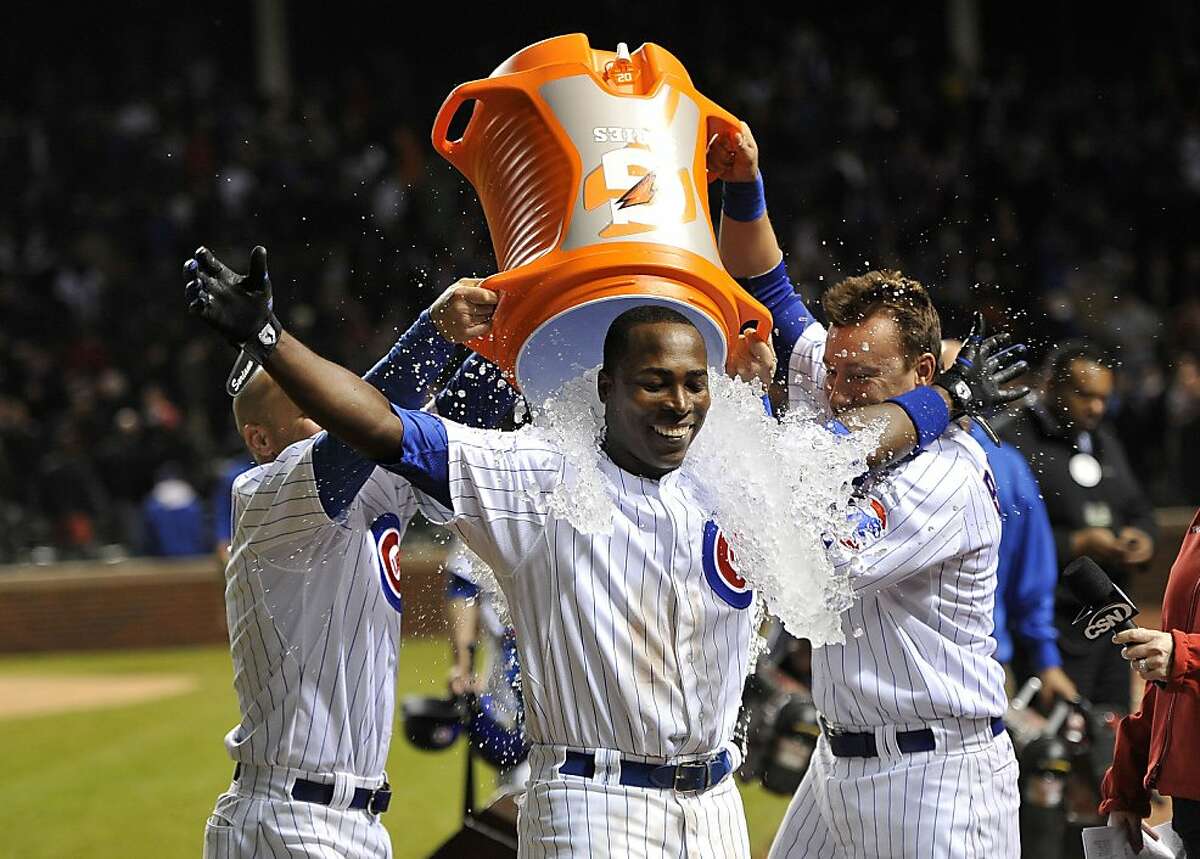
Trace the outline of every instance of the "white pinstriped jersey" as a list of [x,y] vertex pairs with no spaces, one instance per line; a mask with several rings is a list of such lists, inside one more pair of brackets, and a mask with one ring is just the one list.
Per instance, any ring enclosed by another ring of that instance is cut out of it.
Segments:
[[292,768],[317,774],[342,773],[370,780],[382,776],[392,729],[400,615],[388,599],[399,599],[396,579],[399,543],[416,507],[413,492],[406,481],[370,464],[356,465],[370,473],[334,520],[328,516],[319,496],[313,458],[319,435],[291,445],[274,461],[248,471],[233,484],[233,551],[226,573],[226,605],[241,723],[227,734],[226,745],[233,759],[246,764]]
[[[844,727],[920,726],[935,720],[951,718],[988,718],[1002,716],[1007,706],[1002,668],[992,657],[995,645],[991,634],[1001,522],[985,454],[969,434],[953,426],[925,450],[881,472],[861,487],[871,527],[860,532],[859,547],[834,546],[835,563],[840,569],[849,564],[857,598],[841,619],[847,643],[816,649],[812,666],[815,703],[828,721]],[[794,407],[829,408],[823,392],[825,328],[812,323],[798,340],[789,361],[789,403]]]
[[[449,486],[454,510],[453,529],[493,569],[506,596],[519,647],[529,741],[579,749],[613,749],[627,756],[658,760],[708,754],[730,745],[748,665],[754,610],[754,594],[729,585],[713,558],[723,541],[710,525],[687,480],[674,471],[657,481],[634,476],[602,457],[602,468],[617,491],[612,535],[585,534],[547,512],[546,498],[556,484],[570,477],[564,457],[529,433],[508,434],[470,429],[445,421],[449,444]],[[446,521],[448,513],[440,507],[429,514]]]

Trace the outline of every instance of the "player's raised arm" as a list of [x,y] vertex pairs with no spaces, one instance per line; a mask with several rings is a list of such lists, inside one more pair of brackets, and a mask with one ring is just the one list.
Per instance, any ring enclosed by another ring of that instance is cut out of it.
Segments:
[[208,249],[201,247],[185,265],[185,275],[189,280],[185,292],[189,309],[232,343],[256,359],[304,413],[370,459],[389,459],[400,450],[404,435],[403,424],[387,398],[371,384],[346,369],[318,356],[283,330],[273,312],[273,296],[267,269],[265,248],[258,246],[252,250],[248,275],[238,275],[220,262]]

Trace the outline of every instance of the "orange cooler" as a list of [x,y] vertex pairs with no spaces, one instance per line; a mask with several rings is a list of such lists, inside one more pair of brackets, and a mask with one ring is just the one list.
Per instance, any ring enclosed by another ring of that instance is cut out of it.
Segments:
[[[582,33],[542,41],[517,52],[486,79],[461,84],[448,96],[434,123],[433,144],[473,185],[483,205],[500,271],[484,284],[502,294],[491,335],[470,345],[511,374],[534,405],[563,383],[601,362],[603,338],[612,319],[630,307],[650,303],[667,304],[689,316],[705,336],[710,366],[724,367],[728,344],[750,325],[764,341],[772,329],[769,312],[737,285],[721,266],[708,210],[706,147],[713,134],[740,128],[735,118],[696,91],[678,59],[651,43],[630,54],[623,44],[614,52],[593,50]],[[448,140],[450,122],[461,106],[474,101],[473,111],[460,139]]]

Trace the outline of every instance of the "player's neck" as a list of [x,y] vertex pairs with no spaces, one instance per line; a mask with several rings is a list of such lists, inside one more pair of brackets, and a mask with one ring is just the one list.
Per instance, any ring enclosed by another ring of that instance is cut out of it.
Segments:
[[606,441],[601,444],[601,449],[616,466],[624,471],[637,477],[656,481],[677,469],[667,469],[655,468],[637,458],[628,452],[613,446]]

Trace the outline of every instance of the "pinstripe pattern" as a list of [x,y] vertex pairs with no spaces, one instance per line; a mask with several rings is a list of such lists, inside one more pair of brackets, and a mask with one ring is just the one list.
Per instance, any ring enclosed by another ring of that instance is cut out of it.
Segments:
[[1006,707],[1003,670],[992,657],[994,642],[991,632],[1000,521],[983,479],[986,463],[982,450],[966,433],[954,428],[924,451],[863,488],[887,508],[887,531],[857,552],[842,552],[834,565],[848,569],[858,598],[841,618],[847,643],[817,649],[813,659],[814,699],[825,718],[839,726],[868,728],[883,725],[919,727],[934,719],[1002,717]]
[[235,834],[209,827],[216,856],[226,841],[231,855],[382,856],[387,832],[368,814],[290,801],[290,780],[299,775],[321,782],[335,774],[356,787],[381,784],[392,728],[400,617],[383,596],[371,524],[386,512],[396,514],[403,530],[416,508],[408,483],[380,469],[371,473],[348,508],[332,521],[321,506],[313,464],[314,438],[291,445],[273,462],[248,471],[233,484],[234,534],[231,559],[226,571],[226,608],[241,721],[224,739],[231,757],[247,767],[235,800],[219,799],[216,815],[226,803],[233,817]]
[[[608,749],[639,760],[674,761],[706,756],[730,745],[748,664],[754,609],[737,609],[716,596],[703,571],[701,546],[706,516],[692,487],[676,472],[655,481],[628,474],[604,458],[600,466],[616,491],[614,526],[610,535],[585,534],[547,512],[546,497],[556,484],[574,478],[562,456],[530,433],[503,434],[469,429],[447,422],[449,475],[454,514],[432,505],[427,515],[439,521],[452,520],[452,527],[494,571],[507,600],[518,642],[526,715],[526,735],[532,743],[583,750]],[[621,844],[611,855],[667,855],[681,843],[685,818],[678,809],[666,809],[674,792],[618,792],[583,780],[542,782],[529,791],[521,828],[524,855],[607,855],[597,844]],[[724,842],[734,846],[745,826],[740,806],[722,812],[725,830],[714,830],[710,814],[701,815],[704,832],[725,831]]]
[[689,857],[749,859],[749,842],[741,796],[731,776],[709,791],[696,794],[682,794],[667,790],[623,786],[556,774],[564,751],[561,747],[535,746],[530,752],[531,778],[520,808],[518,827],[521,859],[562,859],[566,857],[630,857],[634,859],[683,859]]
[[823,737],[769,852],[769,859],[1007,859],[1019,857],[1017,766],[1007,733],[994,738],[987,737],[956,753],[885,754],[875,758],[835,758]]
[[[993,657],[992,618],[1001,523],[985,478],[988,463],[980,446],[965,432],[953,426],[925,450],[870,478],[859,490],[886,510],[886,525],[876,534],[861,536],[859,546],[833,548],[835,565],[848,573],[857,598],[841,619],[847,643],[815,649],[812,662],[814,700],[823,716],[835,726],[856,730],[893,731],[932,727],[939,747],[936,752],[862,759],[832,757],[824,740],[789,810],[771,853],[772,857],[966,856],[1018,856],[1016,763],[1006,734],[992,741],[987,720],[1005,713],[1004,674]],[[825,330],[813,323],[798,341],[789,361],[789,396],[793,406],[829,410],[823,393]],[[982,748],[952,754],[948,751],[981,734],[986,740]]]
[[246,856],[276,859],[343,859],[347,857],[370,857],[374,859],[390,859],[392,852],[390,837],[379,819],[363,811],[341,810],[315,804],[257,799],[239,795],[232,789],[219,797],[214,811],[205,827],[203,859],[241,859]]
[[[450,445],[450,481],[455,510],[452,528],[492,567],[506,595],[518,641],[528,715],[526,729],[529,741],[581,749],[612,748],[629,755],[664,760],[704,755],[722,748],[731,738],[749,658],[753,609],[736,609],[716,597],[703,572],[700,547],[705,517],[691,488],[674,472],[657,481],[631,476],[604,458],[600,466],[618,491],[612,535],[586,535],[545,511],[544,496],[566,476],[562,456],[531,437],[474,430],[447,423]],[[448,512],[432,510],[429,515],[445,520]]]

